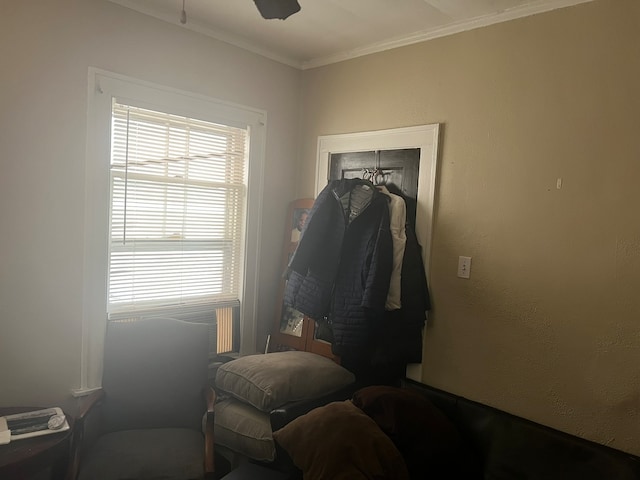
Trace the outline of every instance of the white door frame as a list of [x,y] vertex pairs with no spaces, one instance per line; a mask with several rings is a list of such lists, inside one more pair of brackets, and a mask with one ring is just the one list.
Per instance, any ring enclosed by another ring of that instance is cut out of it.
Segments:
[[[329,177],[329,161],[331,153],[339,153],[378,150],[388,150],[414,148],[420,148],[420,159],[416,219],[416,233],[418,241],[422,247],[423,259],[427,279],[430,280],[430,261],[432,237],[438,151],[439,124],[430,124],[411,127],[343,134],[319,136],[318,141],[316,169],[316,197],[327,184]],[[407,369],[407,376],[417,381],[422,381],[422,364],[410,364]]]

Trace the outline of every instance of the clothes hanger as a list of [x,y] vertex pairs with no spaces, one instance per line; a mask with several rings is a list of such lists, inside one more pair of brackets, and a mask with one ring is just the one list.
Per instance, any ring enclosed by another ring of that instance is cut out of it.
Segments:
[[380,167],[380,151],[376,150],[375,152],[376,158],[376,164],[375,168],[363,168],[363,179],[368,180],[375,186],[385,185],[386,181],[385,177],[387,174]]

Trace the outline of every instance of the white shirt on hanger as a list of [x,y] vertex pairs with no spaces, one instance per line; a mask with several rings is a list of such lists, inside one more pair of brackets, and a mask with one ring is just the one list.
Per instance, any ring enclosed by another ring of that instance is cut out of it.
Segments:
[[386,310],[393,310],[401,308],[401,277],[402,265],[406,242],[406,232],[405,228],[406,218],[406,205],[403,198],[390,192],[385,186],[376,186],[379,190],[390,198],[389,206],[390,220],[390,229],[392,238],[393,252],[393,265],[388,295],[385,305]]

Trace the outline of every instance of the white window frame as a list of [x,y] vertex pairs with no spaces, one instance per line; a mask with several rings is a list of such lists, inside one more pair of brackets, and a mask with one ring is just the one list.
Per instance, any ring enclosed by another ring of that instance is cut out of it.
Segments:
[[102,362],[107,315],[108,246],[110,193],[110,138],[112,98],[131,102],[137,106],[249,129],[250,133],[245,245],[242,255],[244,262],[241,284],[240,341],[240,354],[255,353],[257,322],[258,272],[260,252],[261,212],[267,116],[265,111],[231,103],[90,67],[88,83],[87,140],[85,171],[84,267],[81,364],[79,387],[73,391],[74,395],[83,395],[101,386]]

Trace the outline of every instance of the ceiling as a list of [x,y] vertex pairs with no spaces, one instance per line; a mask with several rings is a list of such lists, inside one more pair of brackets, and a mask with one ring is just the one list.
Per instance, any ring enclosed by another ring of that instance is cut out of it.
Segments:
[[187,22],[183,26],[180,22],[183,0],[109,0],[112,2],[171,23],[202,33],[297,68],[307,69],[393,48],[436,38],[488,25],[587,2],[592,0],[299,0],[302,10],[284,20],[264,20],[252,0],[184,0]]

